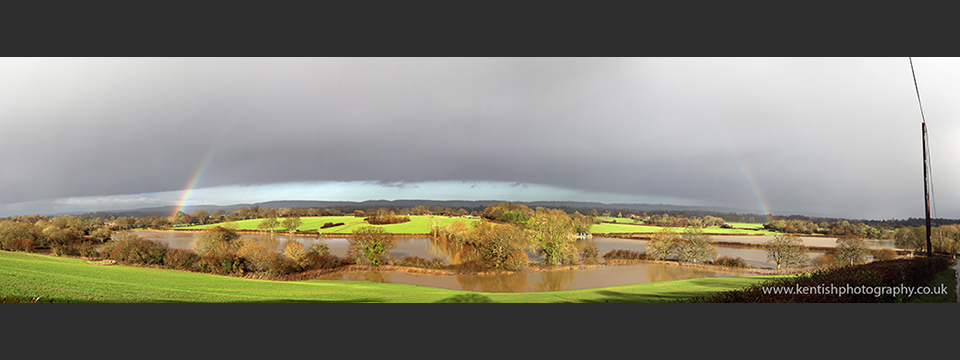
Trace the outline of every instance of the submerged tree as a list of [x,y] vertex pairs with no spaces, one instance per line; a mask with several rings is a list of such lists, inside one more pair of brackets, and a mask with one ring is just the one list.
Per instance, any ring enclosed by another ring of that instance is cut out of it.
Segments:
[[354,231],[354,236],[348,240],[348,256],[361,260],[365,260],[373,266],[378,266],[383,264],[384,254],[388,254],[389,249],[395,247],[396,243],[390,234],[387,234],[383,228],[372,226],[363,226]]
[[866,262],[867,250],[866,242],[860,238],[846,236],[837,239],[836,244],[835,256],[839,264],[844,265],[848,265],[861,264]]
[[516,226],[494,224],[487,222],[482,222],[465,232],[460,233],[462,238],[462,245],[455,257],[458,264],[471,263],[477,268],[496,270],[518,271],[526,268],[528,261],[526,251],[532,247],[534,242],[530,231]]
[[220,226],[214,226],[204,231],[204,233],[194,240],[193,249],[198,255],[204,255],[211,252],[230,253],[235,253],[243,244],[237,240],[241,237],[236,231]]
[[684,231],[681,239],[676,242],[676,247],[675,252],[679,261],[683,262],[702,263],[714,260],[717,255],[716,251],[712,245],[713,239],[708,235],[704,234],[702,230],[698,228],[689,228]]
[[777,271],[784,267],[800,267],[806,265],[809,260],[809,257],[800,237],[789,235],[776,235],[774,238],[766,243],[767,247],[768,260],[777,264]]
[[555,209],[551,210],[542,207],[537,209],[534,215],[527,224],[536,234],[538,250],[542,255],[547,263],[552,265],[575,264],[579,263],[579,253],[574,244],[575,239],[574,234],[575,225],[572,219],[564,211]]
[[651,240],[646,245],[646,251],[647,257],[653,260],[664,260],[676,251],[675,250],[680,239],[675,231],[665,228],[654,233]]

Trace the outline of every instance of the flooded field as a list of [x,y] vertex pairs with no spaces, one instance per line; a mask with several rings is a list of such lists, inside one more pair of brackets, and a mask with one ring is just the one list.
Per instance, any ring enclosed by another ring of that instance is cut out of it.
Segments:
[[[716,271],[693,267],[662,264],[631,264],[582,269],[538,272],[530,271],[508,274],[470,275],[437,275],[411,274],[395,271],[345,271],[326,275],[320,279],[337,280],[363,280],[445,288],[460,290],[491,292],[518,292],[570,290],[695,278],[742,275],[733,271]],[[389,252],[396,258],[415,256],[427,259],[439,258],[449,265],[454,256],[435,244],[427,237],[396,237],[397,246]],[[579,249],[591,244],[597,246],[601,255],[615,249],[645,252],[646,240],[595,237],[577,242]],[[718,256],[741,257],[751,266],[773,268],[775,264],[768,262],[766,251],[759,249],[715,246]],[[199,233],[183,232],[137,231],[138,235],[148,239],[162,241],[172,248],[189,249]],[[347,238],[327,238],[315,236],[292,236],[293,240],[308,246],[321,242],[328,245],[332,254],[341,257],[346,256],[348,245]],[[278,233],[273,235],[241,234],[243,238],[257,241],[282,250],[283,244],[291,238],[285,234]],[[768,236],[714,236],[714,241],[760,244],[772,238]],[[835,238],[803,237],[806,246],[835,247]],[[888,242],[873,240],[867,243],[872,248],[892,247],[892,240]],[[825,254],[822,252],[808,252],[811,260]],[[536,254],[530,254],[532,259],[539,260]]]

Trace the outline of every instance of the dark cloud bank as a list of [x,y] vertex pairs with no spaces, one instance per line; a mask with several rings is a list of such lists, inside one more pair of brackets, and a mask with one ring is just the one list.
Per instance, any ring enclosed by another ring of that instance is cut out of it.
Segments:
[[[202,171],[198,187],[299,181],[370,181],[397,185],[431,181],[487,181],[540,184],[592,192],[676,198],[708,206],[818,213],[853,218],[923,217],[920,117],[907,58],[643,59],[445,59],[441,58],[231,59],[56,59],[0,59],[0,117],[3,121],[0,149],[6,155],[0,179],[0,204],[69,197],[150,193],[183,189]],[[949,158],[959,131],[955,96],[960,88],[958,59],[914,59],[931,137],[939,216],[958,218],[957,193],[949,187],[960,174]]]

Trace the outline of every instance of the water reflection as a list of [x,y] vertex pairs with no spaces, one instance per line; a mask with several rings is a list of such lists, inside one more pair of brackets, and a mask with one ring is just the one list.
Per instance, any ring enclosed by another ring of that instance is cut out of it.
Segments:
[[473,274],[460,274],[454,275],[455,280],[462,290],[486,292],[525,292],[527,288],[529,274],[525,272],[518,272],[516,273],[499,273],[479,275]]
[[538,292],[549,291],[555,291],[566,290],[576,277],[576,274],[574,270],[561,270],[559,271],[549,271],[540,273],[540,280],[535,284],[534,291],[540,291]]
[[716,276],[717,272],[708,270],[688,267],[683,267],[664,264],[650,264],[651,266],[644,267],[643,271],[644,271],[647,282],[654,282],[678,280],[691,278],[712,277]]

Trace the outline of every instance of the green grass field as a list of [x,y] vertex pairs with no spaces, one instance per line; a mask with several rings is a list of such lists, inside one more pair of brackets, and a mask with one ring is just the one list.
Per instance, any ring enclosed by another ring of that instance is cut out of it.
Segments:
[[517,293],[483,293],[398,284],[390,284],[361,281],[315,280],[288,282],[257,280],[170,270],[118,265],[103,266],[90,264],[81,259],[55,257],[46,255],[0,251],[0,297],[23,300],[41,296],[40,301],[71,302],[144,303],[189,302],[209,303],[332,302],[382,303],[487,302],[517,303],[614,302],[649,302],[672,301],[734,289],[775,278],[770,276],[704,278],[568,291]]
[[762,229],[764,224],[760,223],[744,223],[726,222],[726,224],[731,226],[732,227],[736,228],[757,229],[759,230]]
[[[297,229],[301,232],[340,233],[351,233],[360,227],[368,225],[362,217],[346,216],[325,216],[323,217],[300,217],[304,224]],[[375,225],[384,228],[387,232],[397,234],[429,234],[429,221],[435,218],[440,220],[443,226],[456,222],[462,222],[473,223],[481,220],[456,217],[436,216],[429,215],[425,216],[410,216],[410,221],[398,224],[380,225]],[[181,229],[200,230],[215,226],[234,225],[237,230],[260,230],[256,228],[264,219],[251,219],[219,224],[202,225],[178,228]],[[327,222],[334,223],[344,223],[344,225],[323,229],[319,229]],[[282,227],[276,227],[273,231],[287,231]],[[282,222],[285,218],[277,218]]]
[[608,217],[602,216],[598,216],[597,219],[608,222],[613,222],[627,224],[633,224],[636,222],[633,220],[625,217],[623,218],[619,218],[614,216]]
[[[363,219],[352,216],[300,217],[304,224],[297,229],[301,232],[338,233],[351,233],[360,227],[368,225]],[[399,234],[429,234],[429,220],[436,218],[441,220],[441,225],[445,226],[455,222],[461,222],[474,223],[482,220],[453,217],[425,215],[427,216],[410,216],[411,221],[399,224],[375,225],[385,229],[388,233]],[[664,227],[634,224],[633,220],[611,217],[599,217],[608,221],[617,220],[616,224],[605,223],[593,225],[590,232],[599,234],[610,233],[653,233],[662,229]],[[707,233],[711,234],[750,235],[773,235],[777,233],[761,229],[763,224],[735,223],[730,223],[735,229],[726,229],[718,227],[710,227],[703,230]],[[200,230],[215,226],[234,226],[239,230],[258,230],[257,226],[265,219],[251,219],[219,224],[215,224],[181,227],[176,229],[195,230]],[[324,229],[320,229],[326,222],[337,223],[344,223],[344,225]],[[685,228],[679,227],[671,227],[675,232],[682,233]],[[279,232],[287,230],[279,226],[273,230]],[[284,218],[277,218],[282,222]]]
[[[597,234],[610,233],[653,233],[665,228],[665,227],[646,225],[620,224],[614,224],[604,223],[591,226],[591,233]],[[776,233],[765,230],[756,230],[728,229],[717,227],[709,227],[702,230],[709,234],[729,234],[733,235],[737,234],[752,235],[775,235]],[[686,228],[680,227],[666,227],[673,230],[681,234]]]

